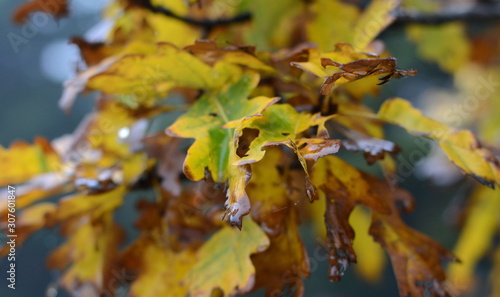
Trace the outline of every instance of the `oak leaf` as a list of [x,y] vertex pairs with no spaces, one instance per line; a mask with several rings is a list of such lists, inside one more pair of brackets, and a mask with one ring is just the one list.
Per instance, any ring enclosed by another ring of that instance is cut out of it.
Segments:
[[223,290],[224,296],[232,296],[245,293],[249,291],[253,288],[255,281],[255,268],[251,261],[250,255],[261,252],[268,248],[269,244],[269,239],[256,223],[247,217],[244,226],[241,231],[237,229],[226,226],[214,234],[196,253],[198,261],[187,274],[185,281],[189,283],[191,296],[196,297],[212,296],[212,290],[217,289]]
[[[170,296],[174,297],[186,295],[189,288],[187,283],[183,281],[187,273],[196,262],[194,251],[188,250],[176,253],[160,241],[148,236],[143,235],[124,251],[121,256],[125,269],[136,271],[138,276],[133,281],[130,287],[130,292],[129,296],[137,297],[139,296],[143,297]],[[131,279],[125,279],[122,281],[128,281]]]
[[446,260],[457,261],[456,257],[444,247],[435,241],[423,234],[412,229],[406,225],[400,217],[396,203],[402,203],[407,211],[412,208],[413,201],[409,193],[401,189],[391,190],[387,184],[374,178],[369,179],[373,191],[380,196],[385,198],[391,206],[391,210],[390,214],[373,213],[370,233],[389,253],[398,284],[400,296],[417,296],[450,297],[452,295],[445,283],[446,277],[441,261]]
[[377,212],[384,213],[390,213],[390,207],[386,201],[376,193],[372,192],[370,183],[365,180],[367,175],[360,172],[356,169],[335,156],[327,156],[318,161],[313,167],[312,176],[312,181],[324,194],[326,204],[325,223],[327,230],[327,244],[328,248],[330,265],[329,276],[332,281],[339,281],[350,263],[356,263],[356,256],[352,244],[354,237],[354,231],[349,222],[349,217],[354,208],[358,204],[362,204]]
[[201,180],[205,175],[205,167],[209,171],[215,182],[222,182],[229,181],[228,198],[226,205],[228,218],[231,223],[238,225],[241,229],[241,217],[249,213],[250,206],[248,198],[245,192],[245,187],[251,175],[246,164],[234,164],[239,158],[236,153],[237,133],[233,128],[246,122],[250,123],[260,117],[264,109],[276,102],[279,98],[270,98],[262,96],[248,100],[247,97],[258,81],[258,75],[250,74],[228,88],[224,93],[208,94],[197,100],[187,113],[178,118],[167,130],[167,134],[178,137],[189,138],[195,138],[195,141],[188,150],[184,165],[184,173],[192,180]]
[[71,235],[68,241],[53,251],[48,260],[48,267],[64,270],[64,274],[60,281],[62,285],[70,291],[91,290],[96,294],[114,290],[112,279],[112,272],[117,262],[117,257],[118,247],[123,238],[123,230],[113,222],[113,212],[107,212],[97,217],[91,215],[72,220],[67,221],[63,227],[64,232]]
[[500,184],[500,163],[490,151],[486,148],[482,147],[480,143],[470,131],[466,130],[460,130],[456,131],[444,124],[433,120],[424,116],[421,112],[413,107],[409,102],[399,98],[395,98],[385,102],[381,107],[378,113],[378,117],[387,122],[401,126],[413,135],[427,137],[431,139],[436,140],[441,148],[452,162],[460,168],[464,173],[472,176],[482,183],[493,188],[495,183]]

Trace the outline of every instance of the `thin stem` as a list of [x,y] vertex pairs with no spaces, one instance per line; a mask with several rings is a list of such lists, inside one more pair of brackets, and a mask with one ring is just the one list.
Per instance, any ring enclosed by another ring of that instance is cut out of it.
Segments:
[[460,12],[441,12],[429,14],[413,13],[409,13],[401,10],[396,12],[396,19],[392,25],[393,26],[411,24],[415,23],[420,24],[437,25],[449,22],[458,21],[472,22],[483,21],[500,21],[500,5],[488,4],[477,5],[468,10]]
[[250,20],[252,16],[250,13],[243,13],[235,16],[231,18],[223,19],[216,19],[212,20],[202,19],[200,20],[182,16],[177,15],[173,12],[165,7],[159,6],[155,6],[149,1],[138,1],[140,6],[149,10],[156,13],[182,21],[189,24],[203,28],[207,31],[209,31],[216,27],[220,26],[224,26],[237,23],[245,22]]

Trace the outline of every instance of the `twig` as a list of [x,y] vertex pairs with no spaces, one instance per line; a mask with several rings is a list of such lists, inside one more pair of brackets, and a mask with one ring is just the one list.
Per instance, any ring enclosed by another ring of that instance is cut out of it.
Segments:
[[218,19],[210,20],[204,19],[200,20],[182,16],[177,15],[170,10],[161,6],[155,6],[151,4],[151,1],[140,1],[142,7],[159,14],[179,20],[192,25],[204,28],[207,31],[209,31],[216,27],[249,21],[252,17],[250,13],[243,13],[231,18],[223,19]]
[[437,25],[449,22],[458,21],[472,22],[479,21],[500,21],[500,5],[478,5],[469,10],[461,12],[441,12],[433,14],[408,13],[403,11],[396,12],[396,19],[392,25],[394,26],[399,25],[403,25],[415,23],[420,24]]

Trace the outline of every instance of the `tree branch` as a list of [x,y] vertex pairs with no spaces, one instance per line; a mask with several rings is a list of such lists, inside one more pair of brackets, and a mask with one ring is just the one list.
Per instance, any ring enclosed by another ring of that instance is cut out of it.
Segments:
[[249,21],[252,17],[250,13],[243,13],[231,18],[223,19],[208,20],[206,19],[202,20],[194,19],[189,17],[185,17],[177,15],[170,10],[161,6],[155,6],[151,4],[151,1],[140,1],[136,1],[136,4],[140,2],[140,6],[149,10],[155,13],[158,13],[168,17],[176,19],[189,24],[203,28],[207,31],[211,30],[215,27],[228,25],[238,23]]
[[458,21],[473,22],[482,21],[480,22],[500,21],[500,5],[478,5],[471,9],[463,12],[443,12],[432,14],[417,14],[404,12],[402,11],[396,12],[396,19],[393,24],[394,26],[399,25],[403,25],[415,23],[418,24],[437,25],[449,22]]

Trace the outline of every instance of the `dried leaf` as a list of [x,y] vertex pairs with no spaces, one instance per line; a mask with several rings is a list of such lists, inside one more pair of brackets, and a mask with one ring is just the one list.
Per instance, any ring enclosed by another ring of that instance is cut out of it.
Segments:
[[162,133],[145,138],[143,141],[145,145],[145,150],[147,153],[149,158],[153,158],[158,161],[156,170],[158,174],[162,179],[161,184],[162,188],[175,196],[179,196],[181,191],[179,176],[182,171],[183,161],[185,158],[185,154],[181,153],[179,146],[182,142],[178,139],[172,138]]
[[333,61],[329,58],[321,57],[321,65],[326,68],[326,66],[332,66],[338,68],[342,72],[337,72],[330,76],[326,77],[321,88],[321,94],[326,95],[330,94],[334,86],[337,85],[346,83],[367,77],[385,75],[379,78],[380,81],[378,85],[383,85],[393,78],[399,78],[407,76],[414,76],[418,73],[415,69],[405,70],[396,69],[396,58],[392,57],[388,58],[366,59],[358,60],[345,64]]
[[372,188],[379,196],[384,197],[391,203],[391,213],[387,214],[373,213],[370,233],[389,253],[398,284],[400,296],[417,296],[450,297],[452,295],[445,283],[445,273],[441,265],[441,260],[456,260],[456,258],[445,248],[428,237],[408,227],[400,218],[396,203],[400,201],[407,205],[411,204],[412,197],[405,191],[398,189],[394,192],[383,182],[372,179],[370,181]]
[[278,235],[270,237],[270,247],[265,251],[252,256],[252,261],[256,268],[256,272],[255,289],[264,287],[266,291],[266,296],[275,296],[288,291],[292,293],[286,296],[300,297],[304,295],[304,287],[302,279],[308,277],[310,273],[309,260],[305,248],[298,231],[298,227],[297,208],[291,208],[285,209],[285,215],[281,217],[281,229]]
[[370,184],[365,180],[367,175],[363,174],[340,159],[333,156],[328,156],[320,160],[314,165],[312,173],[312,182],[324,193],[326,202],[325,222],[327,230],[327,242],[330,266],[329,276],[331,281],[339,281],[348,267],[349,263],[356,263],[356,256],[352,244],[354,237],[354,230],[349,224],[349,217],[355,206],[360,203],[380,213],[388,213],[390,209],[386,201],[376,193],[372,192]]
[[67,0],[48,1],[40,0],[34,0],[24,4],[17,9],[13,15],[13,20],[18,23],[26,23],[30,14],[38,11],[47,13],[52,15],[56,18],[60,18],[66,16],[68,13],[68,5]]
[[362,151],[369,165],[374,164],[377,160],[384,159],[385,153],[395,154],[399,152],[399,147],[395,144],[393,142],[382,139],[375,138],[369,137],[353,130],[346,130],[344,134],[351,139],[342,141],[342,147],[347,150],[356,152],[358,151]]

